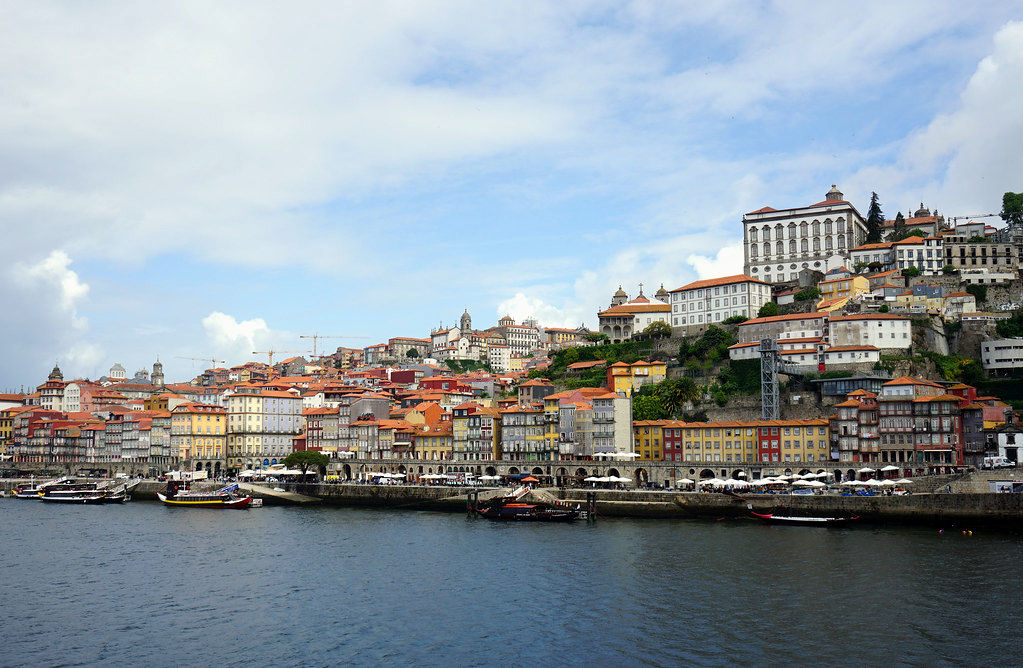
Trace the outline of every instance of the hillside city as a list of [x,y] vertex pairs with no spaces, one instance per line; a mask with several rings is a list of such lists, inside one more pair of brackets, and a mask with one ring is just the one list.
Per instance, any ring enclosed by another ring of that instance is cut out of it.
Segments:
[[833,185],[819,203],[781,208],[765,206],[742,216],[744,273],[695,281],[673,289],[639,287],[632,297],[621,285],[596,316],[596,327],[561,328],[504,317],[480,330],[466,310],[454,326],[436,328],[421,337],[399,336],[362,348],[339,347],[316,354],[331,337],[311,334],[313,353],[291,356],[265,350],[266,359],[228,367],[218,360],[188,382],[166,382],[160,361],[131,375],[117,362],[103,378],[66,379],[57,364],[34,392],[0,394],[0,456],[6,471],[60,470],[157,475],[175,469],[201,470],[220,478],[278,467],[291,452],[317,451],[329,456],[328,476],[351,476],[350,462],[417,462],[408,474],[492,475],[494,462],[678,462],[684,475],[711,463],[865,463],[891,466],[911,476],[980,466],[993,455],[1020,462],[1023,434],[1016,412],[1023,406],[1023,194],[1006,193],[1000,214],[949,217],[924,207],[885,220],[875,194],[865,216]]

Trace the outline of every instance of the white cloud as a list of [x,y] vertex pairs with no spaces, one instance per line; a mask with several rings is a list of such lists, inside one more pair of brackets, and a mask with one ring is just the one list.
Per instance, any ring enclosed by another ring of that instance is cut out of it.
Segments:
[[537,297],[531,297],[521,292],[517,292],[514,296],[501,302],[496,309],[498,318],[509,315],[518,322],[531,318],[536,319],[541,325],[559,327],[576,327],[586,319],[581,305],[564,308],[559,308]]
[[[223,357],[229,363],[239,360],[252,359],[252,352],[281,348],[278,343],[288,338],[296,338],[286,332],[271,330],[263,318],[255,318],[239,322],[235,317],[215,310],[202,319],[202,325],[215,353]],[[281,358],[275,357],[276,362]]]
[[686,261],[694,267],[700,279],[705,279],[733,275],[742,273],[744,266],[743,246],[741,242],[722,247],[714,257],[695,254],[689,256]]
[[87,299],[90,288],[71,267],[73,259],[63,250],[53,250],[36,262],[16,262],[2,272],[4,283],[10,287],[5,294],[5,308],[11,316],[0,319],[0,339],[5,341],[5,353],[0,359],[0,377],[6,381],[16,378],[37,379],[57,361],[68,378],[93,373],[102,351],[99,346],[86,340],[89,335],[88,320],[78,312]]

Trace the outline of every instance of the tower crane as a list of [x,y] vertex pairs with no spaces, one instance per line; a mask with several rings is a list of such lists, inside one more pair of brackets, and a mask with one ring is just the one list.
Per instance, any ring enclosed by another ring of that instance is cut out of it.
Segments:
[[186,359],[190,360],[197,361],[209,362],[214,365],[219,364],[226,364],[226,361],[214,359],[215,358],[199,358],[183,356],[176,356],[177,359]]
[[953,228],[958,220],[964,220],[978,218],[999,217],[1002,215],[999,213],[988,213],[990,214],[969,215],[965,215],[955,216],[947,219],[953,222]]
[[253,351],[252,354],[257,355],[265,354],[268,355],[268,366],[273,367],[272,360],[274,355],[281,354],[308,354],[310,351],[286,351],[270,349],[267,351]]
[[319,335],[317,332],[312,335],[300,335],[300,338],[307,338],[313,340],[313,348],[312,353],[313,357],[317,357],[317,343],[319,339],[366,339],[370,337],[363,336],[328,335]]

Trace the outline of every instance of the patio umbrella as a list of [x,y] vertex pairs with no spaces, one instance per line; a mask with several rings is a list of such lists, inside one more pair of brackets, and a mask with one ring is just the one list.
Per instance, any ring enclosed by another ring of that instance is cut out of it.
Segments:
[[877,486],[881,485],[881,481],[874,479],[868,479],[870,480],[863,481],[862,484],[869,486]]
[[898,471],[899,467],[892,465],[888,465],[881,468],[880,471],[884,472],[891,471]]
[[843,486],[862,486],[864,483],[861,481],[852,480],[848,480],[841,483],[839,483]]
[[617,480],[618,482],[625,483],[632,482],[632,479],[627,477],[618,477]]
[[858,470],[857,469],[857,473],[871,473],[875,472],[875,469],[868,467],[864,467]]
[[599,482],[601,479],[599,477],[592,476],[584,478],[584,482]]
[[883,480],[880,484],[884,486],[894,486],[899,483],[897,483],[890,479],[885,479],[887,480]]
[[813,482],[802,480],[797,481],[793,482],[793,486],[807,487],[812,486],[813,486]]
[[902,479],[896,480],[895,483],[898,484],[913,484],[914,481],[909,479],[903,478]]
[[823,487],[827,487],[827,484],[819,481],[814,480],[816,481],[808,481],[807,485],[817,488]]
[[683,478],[676,481],[676,485],[691,484],[695,481],[687,478]]

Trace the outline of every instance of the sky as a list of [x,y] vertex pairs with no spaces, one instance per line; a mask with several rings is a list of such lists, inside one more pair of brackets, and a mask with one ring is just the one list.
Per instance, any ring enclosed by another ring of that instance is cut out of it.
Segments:
[[594,326],[620,283],[629,295],[742,271],[741,214],[767,205],[783,208],[819,202],[834,182],[864,214],[875,190],[888,217],[924,205],[947,216],[998,212],[1003,192],[1023,189],[1023,2],[867,2],[854,5],[811,2],[372,2],[36,2],[0,6],[0,271],[6,302],[0,325],[0,392],[40,384],[56,361],[67,378],[103,376],[116,361],[132,372],[161,359],[169,381],[189,380],[213,359],[236,365],[256,358],[252,351],[310,351],[309,333],[347,338],[320,339],[318,349],[376,344],[394,336],[423,337],[468,309],[478,329],[506,314],[552,326]]

